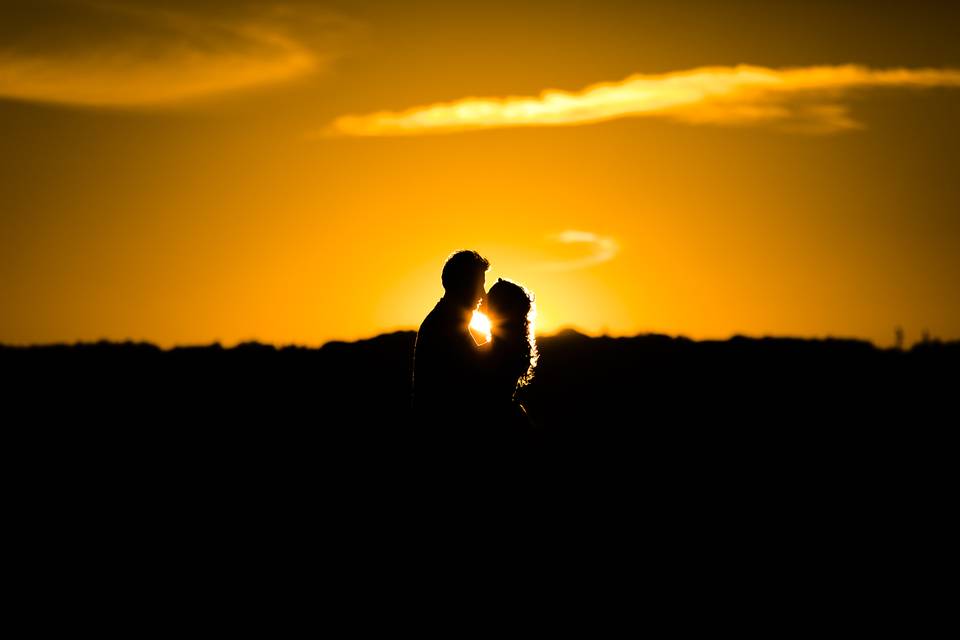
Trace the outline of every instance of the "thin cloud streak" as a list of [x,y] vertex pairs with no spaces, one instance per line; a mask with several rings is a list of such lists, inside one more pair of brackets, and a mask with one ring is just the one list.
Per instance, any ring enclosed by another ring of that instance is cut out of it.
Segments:
[[[296,31],[306,23],[321,31],[334,23],[334,16],[300,15],[284,5],[267,3],[254,10],[237,11],[234,15],[220,16],[198,11],[175,11],[107,3],[86,3],[73,6],[85,19],[70,50],[57,49],[54,37],[37,45],[9,48],[0,54],[0,97],[29,101],[90,107],[123,108],[165,106],[212,96],[289,81],[324,69],[335,55],[334,51],[323,51]],[[120,21],[127,29],[121,34],[102,32],[107,26]]]
[[619,251],[618,243],[612,238],[601,236],[592,232],[579,230],[566,230],[558,234],[549,237],[548,239],[556,243],[585,246],[589,251],[584,257],[569,260],[549,262],[538,265],[539,269],[549,271],[566,271],[585,268],[606,262],[615,258]]
[[743,65],[732,67],[706,67],[654,75],[635,74],[622,81],[594,84],[579,91],[545,90],[535,97],[470,97],[448,102],[414,107],[401,111],[383,111],[362,115],[346,115],[338,118],[320,133],[325,136],[399,136],[527,126],[566,126],[595,123],[627,117],[662,117],[693,124],[742,125],[770,125],[810,133],[832,133],[864,126],[850,117],[848,105],[841,100],[856,90],[870,88],[909,88],[960,87],[960,70],[951,68],[875,69],[857,65],[817,66],[780,69]]

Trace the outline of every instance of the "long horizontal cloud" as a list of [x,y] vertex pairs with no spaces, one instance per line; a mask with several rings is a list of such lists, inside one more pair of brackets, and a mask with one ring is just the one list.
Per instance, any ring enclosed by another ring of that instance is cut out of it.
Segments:
[[586,254],[581,257],[558,261],[549,262],[538,265],[542,270],[561,271],[579,269],[591,266],[612,260],[619,251],[619,246],[613,238],[601,236],[593,232],[578,230],[566,230],[558,234],[549,237],[548,240],[562,244],[580,246],[586,249]]
[[323,131],[324,135],[369,136],[412,135],[510,127],[575,125],[593,123],[628,117],[665,117],[691,123],[736,124],[776,124],[804,131],[829,133],[862,126],[850,117],[847,105],[840,100],[856,89],[879,87],[905,88],[960,87],[960,69],[873,69],[858,65],[821,66],[779,69],[740,65],[733,67],[707,67],[655,75],[634,74],[622,81],[595,84],[579,91],[545,90],[535,97],[469,97],[453,101],[414,107],[401,111],[381,111],[364,115],[346,115],[337,119]]
[[219,8],[199,3],[116,3],[76,0],[62,1],[40,14],[12,15],[22,21],[19,30],[3,35],[6,41],[0,51],[0,97],[22,100],[94,107],[132,107],[161,106],[286,81],[323,69],[335,54],[323,36],[337,31],[337,17],[302,4],[236,2]]

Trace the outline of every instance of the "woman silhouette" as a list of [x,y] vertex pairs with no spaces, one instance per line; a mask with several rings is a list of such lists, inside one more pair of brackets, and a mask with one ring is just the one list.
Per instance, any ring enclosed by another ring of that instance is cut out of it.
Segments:
[[506,446],[511,441],[521,444],[531,444],[533,425],[524,407],[517,398],[517,391],[532,380],[538,358],[534,329],[535,305],[533,294],[518,284],[501,278],[491,287],[481,304],[480,311],[489,318],[491,341],[486,345],[482,368],[484,415],[485,430],[499,440],[501,436],[507,439]]

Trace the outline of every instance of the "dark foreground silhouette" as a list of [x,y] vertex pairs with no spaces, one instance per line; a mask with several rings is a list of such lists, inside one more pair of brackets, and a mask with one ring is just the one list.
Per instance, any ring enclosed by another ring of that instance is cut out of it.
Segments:
[[[591,338],[571,331],[540,339],[540,366],[522,398],[542,438],[535,458],[556,462],[570,471],[616,460],[620,470],[694,466],[698,472],[728,470],[743,462],[751,466],[802,464],[806,474],[820,464],[880,464],[873,456],[896,455],[891,464],[906,464],[912,451],[919,455],[957,421],[956,389],[960,342],[920,344],[908,351],[878,349],[868,342],[836,339],[814,340],[771,338],[700,342],[658,335],[629,338]],[[94,343],[25,347],[0,347],[0,362],[8,380],[7,429],[22,435],[49,434],[51,447],[71,442],[81,451],[125,459],[169,457],[171,463],[194,456],[213,465],[239,463],[268,466],[287,456],[308,467],[397,464],[431,448],[431,442],[418,441],[410,423],[410,383],[415,332],[399,332],[353,343],[333,342],[316,349],[246,343],[230,349],[217,345],[163,350],[146,343]]]
[[252,569],[246,558],[270,556],[288,568],[319,561],[308,575],[327,575],[335,564],[344,588],[375,575],[419,576],[425,558],[440,558],[444,567],[465,552],[506,547],[519,567],[539,563],[539,575],[558,577],[600,566],[652,579],[669,592],[692,575],[712,593],[722,594],[739,579],[762,586],[774,581],[848,602],[854,579],[859,593],[890,593],[889,584],[919,584],[912,567],[937,565],[951,537],[959,343],[921,345],[903,353],[849,340],[744,339],[708,343],[654,335],[626,339],[590,338],[571,332],[539,339],[540,363],[523,400],[542,435],[534,447],[474,455],[419,436],[408,421],[413,331],[313,349],[246,344],[228,349],[212,346],[161,350],[148,344],[87,344],[18,348],[0,347],[9,523],[34,561],[100,576],[105,559],[143,575],[190,575],[202,566],[226,581]]

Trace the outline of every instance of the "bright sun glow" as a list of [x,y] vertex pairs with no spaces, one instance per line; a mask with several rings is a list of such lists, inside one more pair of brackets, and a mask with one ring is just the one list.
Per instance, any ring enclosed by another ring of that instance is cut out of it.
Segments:
[[474,311],[471,322],[469,326],[471,334],[478,345],[488,343],[491,339],[491,324],[489,318],[479,311]]

